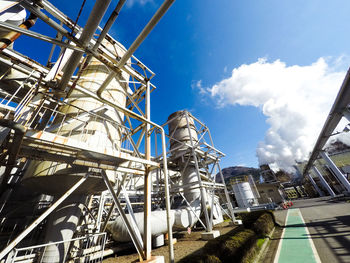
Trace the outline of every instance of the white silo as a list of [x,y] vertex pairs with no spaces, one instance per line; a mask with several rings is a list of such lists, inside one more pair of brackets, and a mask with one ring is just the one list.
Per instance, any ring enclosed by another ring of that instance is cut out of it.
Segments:
[[[76,142],[77,147],[84,145],[93,151],[97,148],[102,148],[107,152],[111,150],[120,150],[123,114],[108,106],[77,91],[73,91],[67,98],[68,104],[59,107],[57,115],[52,126],[57,126],[57,130],[51,131],[70,140]],[[89,195],[98,193],[106,189],[105,183],[100,176],[90,175],[86,181],[49,217],[48,226],[45,242],[54,242],[71,239],[81,218],[86,201]],[[35,191],[59,197],[64,193],[75,183],[87,174],[89,168],[72,164],[50,161],[32,161],[27,170],[22,183]],[[107,67],[97,59],[93,58],[86,68],[82,70],[81,77],[76,84],[95,93],[110,73]],[[130,75],[123,72],[112,81],[104,92],[104,97],[125,108],[126,100],[126,92]],[[69,249],[69,243],[65,243],[62,247],[49,245],[43,258],[43,262],[60,262]],[[104,40],[103,44],[116,52],[116,56],[122,56],[125,52],[117,45],[112,45]],[[107,170],[106,173],[110,181],[115,182],[116,172]],[[94,110],[94,114],[88,114]],[[50,260],[54,257],[56,261]]]
[[249,182],[244,180],[238,180],[236,179],[232,186],[235,196],[238,206],[242,208],[246,207],[250,207],[258,204],[257,200],[255,196],[251,186]]

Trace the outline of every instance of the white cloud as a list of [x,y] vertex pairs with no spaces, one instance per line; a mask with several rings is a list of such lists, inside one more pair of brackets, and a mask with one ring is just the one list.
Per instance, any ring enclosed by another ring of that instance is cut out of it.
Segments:
[[208,90],[210,94],[217,102],[220,107],[228,105],[247,105],[259,107],[267,118],[267,122],[270,127],[266,133],[264,141],[259,142],[256,151],[260,163],[268,163],[290,171],[295,160],[300,161],[306,159],[311,151],[344,78],[345,72],[337,69],[338,61],[330,66],[323,57],[312,64],[307,66],[288,66],[279,60],[270,63],[263,58],[254,63],[233,69],[232,74],[229,78],[222,80]]
[[195,90],[199,92],[199,94],[203,95],[208,93],[208,89],[202,86],[202,80],[198,80],[200,81],[193,81],[191,85],[191,87],[194,91]]
[[142,6],[147,4],[148,3],[154,3],[154,0],[130,0],[126,1],[126,3],[127,7],[131,7],[135,4],[137,4],[142,5]]

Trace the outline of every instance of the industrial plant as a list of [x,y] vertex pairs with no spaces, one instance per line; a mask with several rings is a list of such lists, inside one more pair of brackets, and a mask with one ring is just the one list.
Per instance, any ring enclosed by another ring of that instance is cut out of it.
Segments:
[[[293,198],[328,195],[333,198],[349,195],[350,150],[328,153],[322,149],[343,115],[349,118],[348,74],[309,161],[297,165],[304,185],[282,184],[268,164],[261,164],[258,178],[246,173],[230,178],[224,176],[220,163],[225,154],[215,147],[215,140],[205,122],[188,110],[180,109],[167,113],[168,118],[161,123],[154,123],[151,114],[151,94],[159,88],[152,83],[155,73],[138,58],[133,55],[175,1],[165,0],[128,48],[111,34],[111,29],[127,0],[95,0],[84,25],[78,19],[85,6],[83,1],[78,17],[70,17],[47,0],[0,1],[0,242],[0,263],[25,263],[102,262],[104,258],[124,249],[130,249],[138,254],[139,262],[165,262],[164,256],[152,253],[155,248],[166,246],[169,255],[168,262],[174,262],[174,232],[200,230],[200,240],[212,240],[222,235],[215,227],[224,222],[233,227],[243,225],[238,213],[284,209],[284,203]],[[45,62],[17,48],[17,41],[24,37],[31,38],[36,44],[32,48],[40,52],[41,45],[50,46],[49,52],[41,54]],[[56,33],[56,38],[34,29],[39,21]]]
[[[189,112],[180,110],[170,115],[164,124],[154,124],[150,115],[151,93],[156,88],[151,81],[155,74],[133,54],[174,1],[164,2],[128,49],[113,38],[109,31],[125,2],[121,0],[116,3],[103,0],[96,1],[85,25],[81,26],[47,0],[37,1],[4,1],[1,5],[0,88],[1,92],[0,115],[1,143],[0,262],[101,262],[103,257],[113,254],[120,245],[127,243],[133,244],[141,260],[158,260],[151,253],[152,247],[164,246],[166,236],[169,249],[169,261],[174,262],[173,231],[188,229],[199,223],[203,228],[202,239],[211,239],[221,234],[213,229],[214,225],[223,222],[223,212],[234,224],[236,222],[228,191],[224,183],[217,183],[216,176],[221,176],[220,159],[225,155],[216,149],[208,127]],[[46,66],[16,49],[16,40],[24,35],[37,39],[37,49],[44,42],[51,44],[51,51],[46,57]],[[40,19],[56,31],[57,37],[53,38],[31,30]],[[109,16],[106,12],[110,4],[116,6]],[[108,19],[103,27],[98,26],[106,15]],[[228,210],[221,207],[223,203],[227,205]]]

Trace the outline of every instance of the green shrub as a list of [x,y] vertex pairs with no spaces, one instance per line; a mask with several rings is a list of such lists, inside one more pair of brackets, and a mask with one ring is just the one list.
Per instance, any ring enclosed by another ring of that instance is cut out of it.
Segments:
[[202,249],[186,257],[179,261],[181,263],[187,263],[191,262],[196,263],[218,263],[251,262],[253,259],[256,253],[258,245],[257,238],[269,234],[275,225],[274,215],[270,212],[264,211],[256,211],[258,212],[246,213],[241,213],[240,215],[245,227],[249,227],[251,229],[246,229],[242,226],[236,228],[227,233],[216,238],[208,241]]
[[251,229],[259,236],[265,236],[269,234],[273,228],[274,226],[274,221],[272,215],[269,213],[264,213],[252,224]]
[[203,254],[199,253],[195,253],[188,256],[187,256],[179,261],[179,263],[222,263],[222,262],[219,258],[214,255]]
[[222,261],[223,263],[236,262],[243,262],[243,258],[248,254],[249,254],[256,244],[256,235],[253,230],[248,229],[243,231],[242,231],[231,237],[223,243],[221,253],[219,257]]

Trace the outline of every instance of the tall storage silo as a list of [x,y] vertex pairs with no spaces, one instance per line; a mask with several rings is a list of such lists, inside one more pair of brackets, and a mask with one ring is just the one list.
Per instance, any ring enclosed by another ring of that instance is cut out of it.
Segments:
[[[122,130],[123,114],[100,102],[77,91],[73,90],[68,98],[68,104],[59,107],[53,125],[58,127],[53,132],[76,142],[78,148],[80,144],[87,145],[93,152],[98,146],[107,149],[120,150]],[[106,189],[105,184],[100,176],[91,174],[88,178],[54,213],[50,215],[45,242],[53,242],[71,239],[81,218],[85,204],[89,195],[98,193]],[[88,168],[67,163],[47,161],[32,161],[27,170],[22,183],[35,191],[59,197],[88,172]],[[107,67],[97,59],[93,58],[86,68],[82,70],[81,77],[76,84],[95,93],[110,73]],[[112,81],[104,92],[104,97],[121,106],[125,107],[129,75],[123,72]],[[64,244],[64,247],[48,246],[42,262],[60,262],[69,249],[69,244]],[[102,43],[111,50],[115,51],[117,56],[122,56],[124,52],[120,47],[105,41]],[[115,182],[116,172],[107,170],[106,173],[110,181]],[[95,111],[93,115],[87,113]]]

